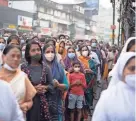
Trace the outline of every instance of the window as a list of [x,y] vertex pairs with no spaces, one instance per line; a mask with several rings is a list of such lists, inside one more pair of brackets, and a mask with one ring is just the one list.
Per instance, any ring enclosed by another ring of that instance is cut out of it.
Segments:
[[47,14],[49,14],[53,15],[53,9],[47,9]]
[[57,16],[57,11],[55,9],[54,14],[54,16]]
[[53,9],[51,9],[50,12],[51,15],[53,15]]
[[62,13],[62,18],[66,18],[66,13]]
[[39,7],[39,11],[44,13],[44,7],[40,6],[42,7]]
[[57,14],[58,18],[59,17],[61,16],[61,12],[58,11]]
[[48,9],[46,7],[44,10],[46,14],[48,10]]
[[63,6],[58,4],[57,6],[56,4],[56,8],[60,9],[61,11],[63,8]]
[[66,16],[67,21],[68,20],[70,19],[70,15],[68,13]]

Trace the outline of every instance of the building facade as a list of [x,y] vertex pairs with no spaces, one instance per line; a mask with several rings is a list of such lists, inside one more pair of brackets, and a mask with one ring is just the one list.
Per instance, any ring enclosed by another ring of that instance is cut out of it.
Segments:
[[9,33],[17,34],[17,30],[19,32],[28,32],[32,31],[32,20],[33,14],[28,12],[23,11],[14,9],[12,8],[10,8],[6,6],[0,6],[0,17],[1,15],[0,20],[0,34]]
[[[96,35],[100,41],[102,40],[111,44],[112,44],[112,36],[113,38],[112,34],[112,30],[111,27],[113,23],[113,16],[112,12],[113,14],[113,9],[111,8],[105,8],[101,6],[99,8],[99,14],[97,16],[93,16],[93,20],[96,21],[97,21],[95,28],[96,26]],[[117,19],[118,21],[118,16],[119,16],[116,10],[115,23],[116,27],[115,32],[115,44],[117,44],[118,35],[118,31],[119,25]]]
[[[42,0],[26,1],[28,0],[22,1],[13,0],[8,3],[10,3],[10,7],[21,10],[26,11],[33,13],[33,30],[36,32],[42,33],[44,34],[51,35],[55,36],[59,34],[66,34],[74,37],[75,38],[84,38],[85,36],[85,34],[90,34],[90,17],[86,17],[84,13],[84,8],[83,4],[77,5],[63,5],[55,3],[49,0]],[[87,20],[88,22],[88,23],[86,22]],[[86,31],[87,29],[87,33]]]

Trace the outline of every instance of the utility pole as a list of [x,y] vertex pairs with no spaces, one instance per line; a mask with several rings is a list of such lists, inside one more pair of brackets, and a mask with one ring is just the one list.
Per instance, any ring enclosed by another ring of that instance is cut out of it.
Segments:
[[[113,10],[113,26],[115,26],[115,0],[112,0]],[[112,33],[113,39],[112,37],[113,41],[112,39],[112,44],[114,44],[115,40],[115,28],[114,30],[113,28]]]
[[120,3],[120,8],[119,13],[120,15],[118,23],[119,21],[119,27],[118,40],[118,46],[120,41],[119,42],[120,39],[120,35],[121,23],[121,12],[122,14],[121,9],[121,5]]

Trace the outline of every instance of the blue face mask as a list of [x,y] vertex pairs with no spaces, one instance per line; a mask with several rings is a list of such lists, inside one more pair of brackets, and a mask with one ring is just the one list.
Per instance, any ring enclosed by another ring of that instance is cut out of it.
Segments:
[[22,44],[26,43],[25,42],[22,38],[21,43]]
[[75,53],[68,53],[68,57],[71,59],[73,59],[75,57]]
[[92,47],[96,47],[98,45],[96,43],[92,43],[91,45]]
[[0,49],[2,52],[5,47],[5,44],[1,43],[0,44]]

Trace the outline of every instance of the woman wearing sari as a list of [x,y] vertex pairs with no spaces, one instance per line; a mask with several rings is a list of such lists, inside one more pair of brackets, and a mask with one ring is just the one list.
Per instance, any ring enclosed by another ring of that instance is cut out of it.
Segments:
[[63,59],[63,61],[66,56],[67,52],[65,48],[65,43],[66,42],[62,41],[60,43],[56,45],[56,52],[61,55],[62,59]]
[[[52,46],[56,47],[56,43],[53,38],[46,40],[45,45],[49,44],[47,45],[54,45]],[[57,59],[60,64],[64,67],[65,67],[64,64],[62,57],[59,53],[56,53]]]
[[[79,61],[76,55],[76,52],[74,48],[73,47],[69,47],[67,50],[67,54],[65,60],[64,58],[65,70],[70,73],[72,70],[72,66],[73,62],[78,62]],[[83,67],[81,71],[83,72]]]
[[81,57],[80,55],[79,59],[83,66],[87,83],[87,88],[85,92],[85,98],[86,102],[90,109],[93,105],[93,86],[95,82],[97,75],[97,70],[95,62],[89,57],[90,53],[89,49],[88,47],[84,45],[85,46],[81,46],[80,49]]
[[19,69],[19,65],[21,61],[21,50],[18,46],[10,45],[6,47],[3,52],[3,60],[4,64],[0,70],[0,79],[1,79],[9,83],[16,97],[21,109],[25,115],[26,113],[32,106],[32,100],[36,93],[36,91],[30,82],[26,74]]
[[63,67],[58,63],[56,55],[54,46],[52,45],[45,45],[45,47],[43,49],[44,56],[44,60],[50,68],[52,72],[54,83],[54,87],[55,87],[54,91],[52,95],[49,95],[49,98],[50,108],[52,108],[51,112],[49,113],[51,113],[51,117],[52,121],[63,121],[63,104],[62,95],[64,91],[68,89],[68,83],[67,78],[64,71]]
[[14,94],[13,95],[13,91],[11,89],[10,85],[6,82],[2,80],[0,80],[0,90],[1,88],[0,94],[1,98],[0,99],[0,110],[1,108],[0,113],[0,120],[3,121],[24,121],[24,119],[22,111],[20,109]]
[[[120,56],[125,53],[128,52],[135,52],[136,50],[136,37],[132,37],[128,39],[125,44],[120,55]],[[115,83],[116,85],[116,79],[117,81],[116,77],[111,76],[115,73],[117,73],[115,71],[117,67],[116,63],[112,70],[109,74],[109,76],[110,80],[112,77],[115,79],[111,79],[115,81],[110,81],[108,88],[114,85]]]
[[[135,88],[136,70],[136,64],[135,66],[136,58],[136,54],[133,52],[129,52],[121,55],[117,63],[117,68],[115,69],[115,73],[112,75],[117,79],[115,84],[113,86],[102,92],[100,99],[97,104],[93,115],[92,121],[135,121],[136,116],[135,115]],[[112,79],[111,81],[114,81],[113,78]]]
[[69,47],[73,46],[74,43],[70,40],[66,40],[66,47],[65,45],[66,51]]
[[31,110],[28,111],[27,116],[27,120],[30,121],[48,121],[52,120],[50,118],[49,108],[47,100],[47,92],[50,93],[51,93],[53,89],[53,85],[51,72],[49,68],[46,64],[42,62],[42,52],[41,47],[38,42],[36,42],[33,40],[32,42],[26,45],[25,57],[27,62],[28,63],[23,64],[21,68],[28,76],[31,82],[34,86],[37,91],[37,93],[33,100],[33,105],[31,109]]

